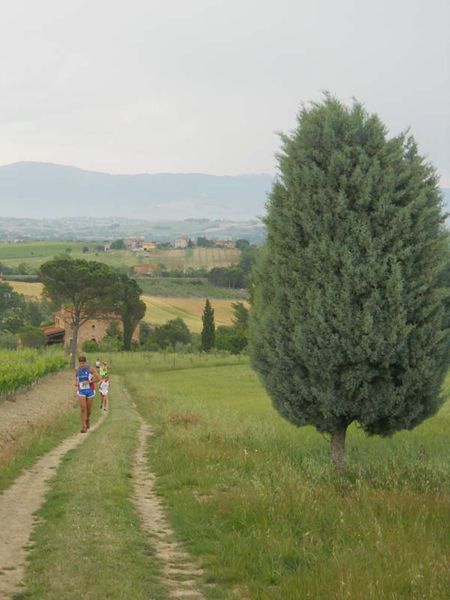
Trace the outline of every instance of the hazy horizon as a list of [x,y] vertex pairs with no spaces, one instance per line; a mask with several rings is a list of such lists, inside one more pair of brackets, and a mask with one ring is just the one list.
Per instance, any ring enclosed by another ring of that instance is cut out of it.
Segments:
[[43,161],[23,160],[0,164],[0,168],[21,164],[43,164],[71,168],[83,171],[108,175],[207,175],[213,177],[237,177],[249,175],[267,175],[271,177],[275,176],[275,171],[271,172],[250,172],[235,174],[237,173],[209,173],[202,171],[158,171],[152,172],[148,171],[122,172],[113,172],[102,170],[93,169],[81,167],[75,164],[59,163],[51,161]]
[[97,0],[43,0],[37,4],[19,0],[4,6],[0,23],[0,164],[28,161],[72,165],[80,169],[105,173],[195,173],[238,175],[249,173],[275,174],[280,141],[277,132],[293,131],[297,114],[302,104],[319,100],[326,89],[348,104],[356,97],[371,113],[376,111],[393,136],[410,127],[422,154],[437,167],[443,186],[450,186],[450,4],[445,0],[381,0],[377,4],[346,0],[318,0],[314,4],[303,0],[198,0],[184,1],[130,0],[126,5]]

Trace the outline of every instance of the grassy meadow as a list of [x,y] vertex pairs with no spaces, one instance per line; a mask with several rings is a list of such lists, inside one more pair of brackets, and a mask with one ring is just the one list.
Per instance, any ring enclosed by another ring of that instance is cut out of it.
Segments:
[[137,278],[138,283],[145,294],[151,296],[175,297],[188,298],[186,297],[205,298],[242,299],[244,300],[248,298],[248,291],[245,289],[238,289],[217,287],[202,279],[186,278],[158,277],[141,278]]
[[[343,479],[336,478],[330,469],[328,441],[311,427],[296,429],[275,413],[267,396],[245,358],[156,355],[113,356],[111,369],[122,373],[140,412],[156,431],[149,447],[149,461],[159,477],[159,493],[163,496],[174,530],[205,568],[205,580],[215,585],[208,592],[210,598],[293,599],[343,598],[360,599],[448,598],[449,580],[450,530],[447,526],[450,506],[450,405],[448,401],[438,414],[411,432],[400,433],[389,439],[369,438],[352,425],[348,438],[349,474]],[[450,378],[444,391],[449,397]]]
[[[148,444],[149,467],[157,476],[157,489],[176,535],[203,570],[200,583],[204,597],[212,600],[393,599],[448,599],[449,580],[450,531],[447,525],[450,507],[450,401],[436,415],[411,432],[402,432],[389,439],[369,438],[353,425],[348,433],[348,475],[337,478],[330,469],[328,440],[310,427],[296,429],[277,414],[245,356],[120,353],[100,357],[108,361],[112,382],[109,415],[99,430],[87,436],[84,444],[67,454],[53,479],[34,532],[24,587],[15,599],[124,598],[161,600],[170,597],[154,549],[141,530],[131,499],[132,491],[131,472],[138,426],[137,410],[154,430]],[[8,487],[20,471],[80,425],[76,407],[66,416],[33,435],[11,464],[0,469],[0,489]],[[450,376],[443,391],[450,397]],[[98,415],[98,400],[94,402],[94,417]]]

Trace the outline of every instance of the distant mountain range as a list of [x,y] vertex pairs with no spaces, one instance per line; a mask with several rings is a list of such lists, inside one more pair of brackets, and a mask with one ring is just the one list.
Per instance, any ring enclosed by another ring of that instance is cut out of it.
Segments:
[[[217,176],[197,173],[187,174],[155,174],[116,175],[83,170],[78,168],[48,163],[30,162],[20,162],[0,167],[0,217],[19,217],[53,219],[87,216],[91,218],[104,217],[117,217],[155,221],[194,218],[220,219],[230,221],[245,221],[264,215],[267,198],[274,178],[268,174],[253,174],[234,176]],[[450,213],[450,187],[443,190],[447,208]]]
[[267,195],[271,187],[273,178],[267,174],[231,176],[218,176],[202,174],[153,174],[115,175],[84,170],[73,167],[47,163],[21,162],[0,167],[0,217],[56,218],[79,217],[85,215],[91,217],[110,216],[152,220],[179,220],[187,218],[201,218],[235,220],[248,220],[264,214]]

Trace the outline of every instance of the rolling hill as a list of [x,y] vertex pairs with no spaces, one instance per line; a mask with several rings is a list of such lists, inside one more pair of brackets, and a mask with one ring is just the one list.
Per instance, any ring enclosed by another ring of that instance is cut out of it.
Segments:
[[113,216],[153,220],[178,220],[195,217],[232,220],[247,220],[263,214],[267,195],[272,183],[272,176],[267,174],[228,176],[218,176],[194,173],[190,174],[152,174],[118,175],[88,171],[73,167],[48,163],[20,162],[0,167],[0,213],[2,217],[53,218],[79,217],[85,214],[91,217]]

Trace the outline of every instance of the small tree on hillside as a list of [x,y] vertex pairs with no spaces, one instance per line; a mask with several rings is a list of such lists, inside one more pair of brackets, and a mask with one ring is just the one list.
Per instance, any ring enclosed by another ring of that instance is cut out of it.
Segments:
[[243,302],[236,302],[231,305],[233,316],[232,320],[234,327],[239,330],[246,332],[248,330],[249,316],[249,311],[246,307]]
[[368,115],[357,102],[350,109],[328,95],[324,101],[300,112],[297,130],[290,136],[283,136],[283,151],[280,157],[280,178],[275,182],[269,202],[267,222],[268,242],[257,272],[251,323],[252,364],[257,368],[278,412],[297,426],[310,424],[331,436],[332,462],[338,470],[345,468],[344,457],[345,437],[348,426],[355,420],[367,433],[387,436],[403,429],[410,430],[437,411],[442,401],[439,391],[449,364],[448,306],[445,302],[449,283],[442,271],[448,261],[448,237],[444,230],[438,179],[433,169],[418,154],[415,141],[402,135],[388,141],[385,128],[376,115]]
[[26,307],[24,296],[18,293],[7,283],[0,282],[0,331],[5,331],[13,333],[17,333],[24,324]]
[[207,352],[214,347],[215,339],[215,332],[214,311],[208,299],[206,299],[204,310],[202,316],[203,327],[201,334],[201,349]]
[[44,286],[44,294],[57,306],[66,308],[70,314],[72,332],[72,341],[71,348],[72,356],[71,363],[74,367],[78,342],[78,332],[81,325],[88,320],[93,318],[97,315],[113,310],[117,297],[120,284],[117,274],[105,264],[94,261],[89,262],[82,259],[57,258],[44,263],[40,268],[40,278]]
[[112,250],[121,250],[127,248],[123,239],[118,239],[111,242],[111,246],[110,246]]

